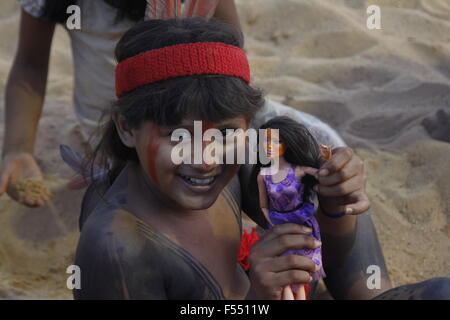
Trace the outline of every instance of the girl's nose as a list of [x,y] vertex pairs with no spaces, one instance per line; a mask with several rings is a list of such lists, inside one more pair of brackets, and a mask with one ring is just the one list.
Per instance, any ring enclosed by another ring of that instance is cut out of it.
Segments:
[[199,172],[204,173],[211,171],[215,168],[221,164],[222,154],[223,152],[219,145],[215,144],[214,146],[214,142],[202,142],[202,150],[194,150],[194,152],[201,152],[201,156],[199,153],[197,157],[193,157],[192,165],[190,166]]
[[224,147],[223,143],[219,141],[202,141],[202,147],[201,151],[197,150],[193,152],[202,152],[196,157],[199,161],[201,157],[201,163],[197,161],[198,162],[193,164],[208,170],[211,168],[217,167],[218,165],[223,163]]
[[219,164],[213,163],[214,164],[209,164],[204,161],[201,162],[203,163],[197,164],[191,164],[190,166],[198,172],[202,174],[205,174],[213,171]]

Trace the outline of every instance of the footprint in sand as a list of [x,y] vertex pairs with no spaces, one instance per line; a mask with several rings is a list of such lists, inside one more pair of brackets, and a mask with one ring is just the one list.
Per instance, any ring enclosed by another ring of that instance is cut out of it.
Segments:
[[277,68],[277,73],[299,78],[305,81],[322,86],[331,86],[339,89],[352,90],[366,88],[377,88],[383,86],[397,77],[397,74],[387,67],[382,65],[372,63],[368,64],[362,61],[355,62],[347,60],[331,61],[322,61],[318,63],[301,65],[296,59],[291,59],[281,65]]
[[342,32],[331,32],[313,35],[305,39],[300,45],[293,47],[290,51],[290,56],[295,57],[333,59],[351,57],[362,53],[377,45],[377,42],[371,38],[368,34],[362,32],[352,31],[346,31]]
[[334,101],[305,101],[303,100],[297,101],[293,101],[288,104],[300,110],[315,116],[332,126],[334,128],[339,128],[349,120],[352,116],[351,110],[349,108],[346,104]]
[[427,43],[422,41],[414,40],[410,40],[410,44],[414,49],[415,53],[423,59],[426,64],[433,67],[436,71],[440,73],[448,79],[450,79],[450,60],[449,62],[450,52],[449,47],[439,43]]
[[360,138],[375,140],[390,140],[400,134],[413,122],[417,119],[417,115],[409,115],[402,113],[393,113],[391,114],[381,113],[372,114],[356,120],[351,123],[347,129],[348,133]]
[[432,0],[434,1],[426,0],[421,0],[421,5],[424,10],[431,15],[435,16],[439,18],[449,18],[450,16],[450,3],[446,0]]
[[427,117],[423,119],[422,124],[430,136],[434,139],[444,141],[450,143],[450,111],[444,111],[443,109],[439,109],[434,115]]

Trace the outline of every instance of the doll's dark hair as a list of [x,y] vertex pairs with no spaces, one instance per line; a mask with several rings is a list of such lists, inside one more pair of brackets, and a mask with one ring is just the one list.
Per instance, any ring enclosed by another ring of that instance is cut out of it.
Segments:
[[[290,164],[319,168],[321,163],[320,147],[317,141],[305,126],[286,116],[278,116],[268,121],[261,126],[260,129],[279,129],[279,140],[284,146],[284,157]],[[258,157],[258,162],[254,166],[252,170],[249,185],[249,189],[252,195],[258,197],[259,194],[257,182],[257,177],[261,168],[265,166],[259,161],[260,157]],[[302,183],[305,184],[304,201],[311,201],[311,188],[318,182],[313,176],[305,175],[302,179]]]
[[[110,118],[103,130],[103,134],[100,142],[92,154],[89,162],[92,176],[93,161],[95,161],[109,168],[109,183],[111,184],[129,160],[138,162],[137,154],[134,148],[128,148],[122,143],[111,115],[116,114],[123,116],[129,129],[138,129],[143,122],[148,120],[163,126],[174,126],[179,124],[188,116],[213,122],[217,122],[242,116],[249,121],[264,103],[263,94],[261,90],[254,88],[241,79],[236,77],[223,75],[191,75],[166,80],[141,86],[121,96],[112,106]],[[200,18],[187,18],[187,19],[153,20],[138,23],[123,36],[116,46],[115,55],[118,62],[150,50],[179,44],[203,42],[218,42],[241,47],[241,36],[239,30],[230,24],[216,20],[207,20]]]

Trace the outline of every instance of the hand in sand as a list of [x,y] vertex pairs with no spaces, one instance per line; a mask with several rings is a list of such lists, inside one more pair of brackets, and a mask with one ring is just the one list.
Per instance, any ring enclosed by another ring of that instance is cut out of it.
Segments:
[[4,156],[0,166],[0,196],[7,192],[11,198],[29,207],[37,207],[45,205],[50,199],[52,195],[44,183],[42,171],[32,155],[28,153],[18,153],[14,154],[8,154]]

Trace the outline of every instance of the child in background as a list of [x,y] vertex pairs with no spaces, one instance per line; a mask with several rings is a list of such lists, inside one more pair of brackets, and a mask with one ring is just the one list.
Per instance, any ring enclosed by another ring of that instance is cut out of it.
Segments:
[[[98,140],[97,129],[101,122],[102,114],[109,109],[114,96],[114,70],[116,63],[114,59],[114,48],[124,33],[137,23],[144,20],[148,1],[142,0],[19,0],[21,7],[20,27],[17,50],[7,83],[5,95],[5,128],[4,141],[0,166],[0,196],[6,193],[13,199],[27,206],[38,207],[45,205],[51,198],[50,192],[42,192],[31,197],[22,197],[18,189],[22,188],[20,182],[32,179],[33,185],[39,182],[46,188],[43,182],[43,173],[35,158],[35,143],[44,102],[52,41],[57,23],[66,30],[71,42],[71,54],[73,58],[74,82],[73,105],[84,141],[92,143],[87,147],[93,147]],[[240,27],[234,0],[200,0],[195,1],[189,0],[190,4],[215,3],[217,6],[213,12],[213,17],[230,23]],[[81,29],[67,29],[66,22],[72,13],[66,12],[70,5],[77,5],[80,10]],[[76,179],[68,186],[73,189],[86,187],[82,179]],[[164,0],[157,3],[164,4]]]

